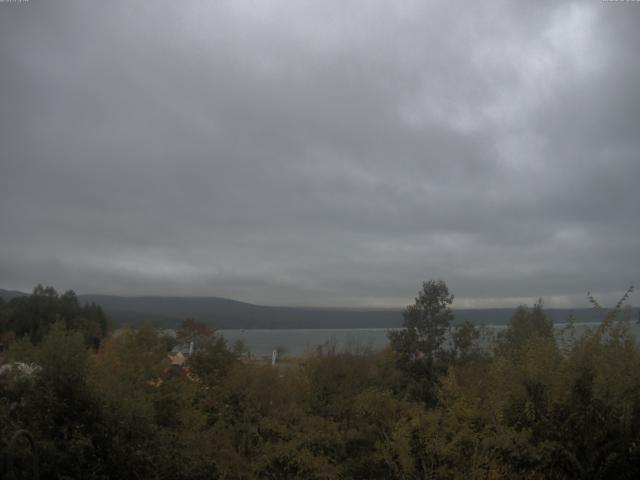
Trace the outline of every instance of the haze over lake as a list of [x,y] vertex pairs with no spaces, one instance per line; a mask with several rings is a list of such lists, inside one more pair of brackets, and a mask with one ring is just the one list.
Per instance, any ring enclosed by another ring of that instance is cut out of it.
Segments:
[[[228,342],[231,347],[238,340],[242,340],[251,354],[259,356],[269,356],[274,349],[285,348],[281,353],[295,356],[315,353],[318,347],[329,347],[334,346],[339,351],[349,351],[356,353],[369,350],[378,351],[386,347],[389,343],[387,335],[389,329],[381,328],[360,328],[356,329],[287,329],[269,330],[260,329],[248,330],[222,330],[218,331]],[[505,329],[506,325],[486,325],[485,341],[488,343],[499,332]],[[599,324],[595,322],[574,324],[577,337],[588,329],[596,328]],[[636,338],[640,340],[640,325],[636,323],[630,323],[631,330]],[[554,326],[558,334],[569,324],[559,323]]]

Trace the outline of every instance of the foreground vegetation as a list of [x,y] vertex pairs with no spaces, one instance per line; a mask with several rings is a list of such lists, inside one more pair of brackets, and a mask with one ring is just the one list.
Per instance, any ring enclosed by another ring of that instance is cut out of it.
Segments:
[[31,432],[36,439],[43,478],[106,479],[241,479],[264,478],[345,479],[502,478],[543,479],[639,478],[640,472],[640,353],[620,301],[599,327],[577,337],[571,326],[556,333],[540,302],[530,308],[518,307],[509,326],[488,348],[472,323],[452,327],[451,296],[443,281],[426,281],[414,304],[404,312],[404,329],[390,335],[390,347],[382,352],[339,352],[328,347],[299,362],[297,368],[280,369],[244,361],[240,349],[230,350],[223,339],[198,322],[185,322],[178,333],[179,341],[194,341],[198,347],[181,375],[172,375],[167,353],[175,343],[150,326],[107,336],[107,322],[98,306],[80,306],[72,292],[59,296],[54,290],[37,287],[32,296],[0,304],[2,343],[10,347],[3,360],[8,366],[0,376],[0,424],[5,435],[21,427]]

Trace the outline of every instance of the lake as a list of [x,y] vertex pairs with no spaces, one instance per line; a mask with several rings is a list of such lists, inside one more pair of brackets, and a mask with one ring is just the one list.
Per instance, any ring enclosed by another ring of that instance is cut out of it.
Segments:
[[[217,332],[223,335],[231,347],[236,340],[242,340],[253,356],[270,356],[274,348],[278,348],[286,355],[302,355],[306,353],[315,351],[319,345],[334,344],[338,350],[361,351],[365,349],[382,350],[388,343],[387,333],[390,329],[382,328],[360,328],[356,329],[276,329],[218,330]],[[490,325],[485,327],[485,342],[489,342],[495,334],[506,327],[505,325]],[[590,328],[595,328],[599,323],[575,323],[576,333],[580,334]],[[633,323],[631,327],[636,338],[640,338],[640,325]],[[557,323],[555,328],[559,331],[567,324]]]

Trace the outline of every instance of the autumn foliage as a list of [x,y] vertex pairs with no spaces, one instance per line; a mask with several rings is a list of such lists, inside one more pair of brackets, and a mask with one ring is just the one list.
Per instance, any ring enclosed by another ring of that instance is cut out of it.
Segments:
[[516,309],[511,325],[494,339],[484,338],[473,324],[456,324],[449,308],[452,298],[444,282],[425,282],[415,304],[406,309],[404,330],[391,334],[390,347],[381,352],[350,352],[329,348],[279,367],[251,360],[229,349],[222,337],[194,321],[186,322],[179,331],[180,339],[197,342],[197,353],[189,360],[190,376],[168,377],[168,351],[174,343],[150,327],[127,329],[105,337],[97,351],[88,344],[86,332],[78,323],[54,321],[41,334],[38,328],[26,329],[12,345],[5,361],[38,364],[42,369],[28,376],[15,370],[0,376],[0,421],[5,431],[22,427],[32,432],[39,448],[43,478],[129,479],[500,479],[546,479],[637,478],[640,473],[640,352],[621,304],[608,314],[602,324],[578,336],[571,325],[559,331],[547,320],[542,303]]

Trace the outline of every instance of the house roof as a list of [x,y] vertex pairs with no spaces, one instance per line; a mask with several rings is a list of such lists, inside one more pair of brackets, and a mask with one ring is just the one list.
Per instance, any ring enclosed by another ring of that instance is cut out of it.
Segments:
[[186,362],[186,358],[183,354],[182,352],[178,352],[173,355],[169,355],[169,359],[170,359],[172,365],[176,365],[181,366]]

